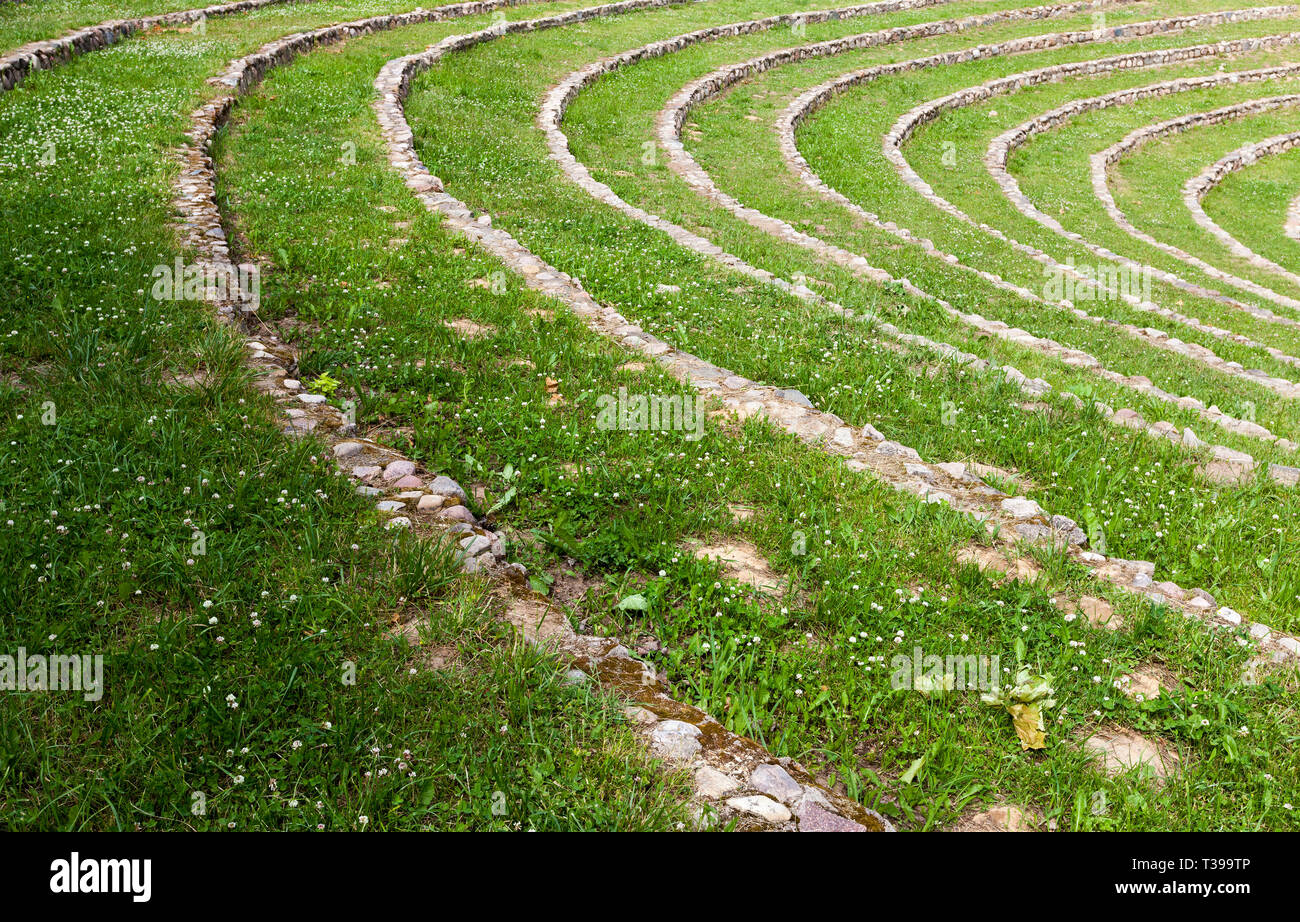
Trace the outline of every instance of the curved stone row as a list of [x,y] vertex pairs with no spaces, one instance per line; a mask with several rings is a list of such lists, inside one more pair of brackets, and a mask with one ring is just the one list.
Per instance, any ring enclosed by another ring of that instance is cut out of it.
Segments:
[[[1216,87],[1291,78],[1300,73],[1300,63],[1248,71],[1235,71],[1163,81],[1143,87],[1130,88],[1091,98],[1077,99],[1028,120],[1000,134],[991,141],[984,160],[987,169],[1006,197],[1018,211],[1057,234],[1087,247],[1091,252],[1108,259],[1118,258],[1111,250],[1090,241],[1082,235],[1068,230],[1057,220],[1032,204],[1008,169],[1009,155],[1035,135],[1057,128],[1082,113],[1131,104],[1143,100]],[[1166,251],[1221,281],[1288,308],[1300,309],[1300,301],[1278,293],[1267,287],[1219,269],[1177,248],[1161,247]],[[1288,325],[1300,327],[1300,321],[1291,320]],[[1129,260],[1134,267],[1139,263]]]
[[[787,164],[804,183],[828,199],[852,211],[878,228],[906,241],[917,244],[928,254],[976,274],[998,287],[1038,301],[1037,295],[994,274],[963,265],[957,257],[938,250],[931,241],[865,209],[825,183],[810,167],[796,148],[795,133],[799,125],[838,93],[897,71],[893,64],[843,75],[813,88],[794,100],[776,123],[778,140]],[[1129,307],[1157,315],[1205,334],[1250,348],[1262,349],[1278,362],[1300,367],[1300,358],[1255,341],[1245,335],[1208,324],[1198,319],[1122,291],[1121,297]],[[1237,363],[1224,361],[1210,350],[1193,343],[1185,343],[1156,328],[1141,328],[1092,316],[1064,301],[1080,318],[1115,326],[1130,335],[1142,337],[1152,344],[1232,374],[1240,374],[1245,370]],[[1083,283],[1090,283],[1073,265],[1058,262],[1047,253],[1013,239],[998,229],[960,215],[963,219],[1048,268]],[[1296,322],[1254,305],[1240,305],[1258,317],[1288,325]],[[952,56],[935,56],[940,59],[918,59],[917,63],[935,66],[958,62]],[[1005,44],[996,46],[982,46],[973,50],[978,57],[1007,50]],[[1248,372],[1254,380],[1258,373]]]
[[[878,814],[818,784],[805,769],[788,759],[778,759],[754,741],[730,732],[707,713],[673,699],[662,678],[615,640],[575,634],[564,618],[522,587],[526,571],[520,563],[503,564],[505,534],[484,529],[467,507],[465,491],[452,479],[422,472],[414,461],[372,441],[348,436],[354,426],[321,395],[303,393],[301,383],[291,377],[297,365],[293,352],[265,329],[247,343],[249,364],[259,373],[258,386],[286,407],[286,435],[316,434],[330,444],[342,470],[358,481],[357,492],[375,498],[378,511],[389,514],[388,526],[430,530],[457,544],[465,572],[485,572],[519,585],[505,615],[532,642],[565,658],[584,676],[589,676],[637,701],[628,713],[655,755],[674,761],[696,761],[696,784],[703,801],[718,800],[719,812],[770,828],[812,831],[892,831],[893,827]],[[182,228],[188,241],[217,272],[233,270],[215,204],[215,174],[209,151],[212,136],[228,116],[237,97],[248,92],[270,70],[313,48],[368,33],[418,23],[475,14],[512,4],[489,0],[351,22],[281,39],[231,64],[215,81],[234,91],[193,113],[192,145],[183,153],[187,168],[177,187],[177,205],[186,218]],[[631,10],[665,6],[684,0],[633,0],[555,17],[557,25]],[[235,322],[242,306],[236,301],[213,301],[221,317]],[[478,34],[494,37],[512,29],[499,25]]]
[[1201,590],[1186,590],[1170,582],[1153,583],[1151,563],[1110,558],[1081,549],[1087,538],[1072,520],[1059,516],[1048,517],[1038,504],[1023,497],[1008,497],[968,472],[963,464],[924,465],[916,451],[886,440],[869,425],[859,433],[832,414],[816,411],[799,392],[762,386],[676,349],[594,300],[577,280],[539,259],[507,232],[492,225],[491,215],[477,214],[449,193],[420,160],[414,148],[413,135],[402,106],[413,78],[449,53],[492,40],[511,31],[520,32],[574,21],[570,15],[450,37],[419,54],[398,58],[385,65],[375,83],[380,98],[375,105],[392,162],[425,208],[443,215],[445,225],[477,243],[523,277],[529,288],[555,297],[593,329],[657,360],[669,373],[741,415],[761,414],[797,437],[843,458],[850,469],[873,472],[897,489],[979,515],[991,532],[1010,542],[1021,539],[1056,542],[1071,559],[1092,569],[1094,576],[1213,624],[1243,627],[1277,662],[1300,658],[1300,640],[1257,623],[1246,626],[1241,615],[1223,606],[1216,611],[1212,595]]
[[[876,227],[920,248],[928,255],[964,271],[970,272],[1002,290],[1011,292],[1031,302],[1070,310],[1081,319],[1113,327],[1129,335],[1214,366],[1224,363],[1209,350],[1169,337],[1167,333],[1150,327],[1143,328],[1092,315],[1067,301],[1053,303],[1026,287],[1007,281],[997,274],[966,265],[958,257],[938,249],[931,240],[919,237],[911,231],[866,209],[826,183],[809,165],[798,149],[795,134],[798,126],[819,100],[825,101],[829,84],[822,84],[796,98],[784,111],[775,126],[779,146],[788,169],[807,186],[829,201],[842,207]],[[1130,306],[1142,306],[1171,320],[1251,348],[1268,349],[1244,335],[1218,328],[1124,293]],[[1196,408],[1230,431],[1271,440],[1274,436],[1265,429],[1247,421],[1236,420],[1192,397],[1174,398],[1182,405]],[[1300,360],[1270,348],[1270,353],[1298,365]],[[1289,482],[1289,475],[1279,472],[1274,475],[1278,482]]]
[[[833,53],[847,41],[866,42],[907,33],[910,27],[780,51],[720,69],[685,86],[660,113],[658,124],[660,143],[669,153],[669,164],[693,189],[760,229],[806,248],[878,282],[899,282],[913,294],[939,304],[949,314],[989,334],[1035,348],[1078,367],[1085,367],[1108,380],[1152,397],[1193,410],[1228,431],[1277,443],[1283,450],[1295,451],[1296,443],[1279,438],[1258,424],[1236,419],[1192,397],[1181,397],[1164,391],[1142,376],[1124,376],[1103,367],[1095,357],[974,314],[963,314],[944,301],[870,266],[862,256],[832,245],[742,204],[722,192],[682,145],[679,131],[691,108],[747,75],[765,70],[803,50],[805,58],[816,52]],[[691,36],[680,36],[593,64],[572,75],[548,94],[539,119],[552,154],[572,180],[598,199],[674,237],[677,242],[738,269],[743,263],[703,238],[624,202],[608,187],[594,180],[568,150],[567,139],[558,126],[564,108],[582,87],[616,67],[650,55],[667,53]],[[1143,329],[1092,316],[1068,305],[1081,318],[1114,326],[1135,337],[1233,372],[1234,367],[1203,347],[1182,343],[1157,330]],[[1190,431],[1180,431],[1167,421],[1148,425],[1135,411],[1123,410],[1107,417],[1160,438],[1168,438],[1192,448],[1208,447]],[[1250,470],[1256,465],[1252,456],[1220,445],[1208,446],[1216,459]],[[1270,464],[1270,475],[1281,485],[1295,485],[1300,478],[1300,469]],[[981,277],[1038,303],[1051,304],[1030,291],[986,272]],[[892,226],[901,235],[924,246],[929,253],[965,270],[957,257],[938,251],[929,240],[919,241],[904,229]],[[913,343],[952,352],[953,347],[914,336]],[[872,69],[880,74],[894,73],[916,61]],[[1027,10],[1037,18],[1062,7]],[[1007,369],[1010,376],[1023,382],[1024,376],[1013,369]],[[950,55],[937,55],[943,64],[951,61]],[[1001,45],[978,49],[983,55]]]
[[[1137,53],[1090,61],[1056,65],[997,79],[921,104],[899,118],[884,137],[883,152],[905,183],[938,209],[1002,241],[1052,269],[1078,277],[1077,271],[1040,250],[1019,241],[985,223],[977,221],[936,193],[913,169],[902,151],[902,146],[918,128],[951,109],[979,102],[1001,93],[1013,92],[1029,86],[1075,77],[1121,70],[1158,67],[1211,57],[1265,50],[1300,43],[1300,32],[1180,48]],[[1265,308],[1239,301],[1221,293],[1195,284],[1170,273],[1145,266],[1098,247],[1098,254],[1134,271],[1151,273],[1153,277],[1198,296],[1213,300],[1269,320],[1277,320],[1278,316]],[[1300,387],[1289,381],[1251,372],[1252,379],[1286,396],[1300,396]],[[1249,11],[1275,17],[1280,9],[1290,14],[1291,7]]]
[[1202,206],[1202,199],[1228,174],[1256,162],[1261,157],[1284,153],[1300,144],[1300,132],[1291,132],[1243,146],[1230,153],[1187,182],[1183,190],[1184,202],[1198,225],[1224,243],[1235,256],[1246,260],[1257,267],[1277,274],[1300,286],[1300,276],[1248,248],[1209,217]]
[[1228,120],[1262,113],[1273,109],[1300,103],[1300,93],[1247,101],[1205,112],[1191,113],[1137,129],[1112,146],[1090,155],[1090,178],[1094,193],[1112,220],[1123,230],[1136,239],[1186,261],[1215,277],[1222,271],[1175,246],[1159,240],[1136,227],[1118,206],[1109,188],[1108,173],[1111,166],[1152,140],[1199,127],[1214,125]]
[[123,20],[112,20],[76,30],[62,37],[28,43],[0,57],[0,91],[7,91],[17,86],[32,72],[57,66],[81,54],[110,46],[138,32],[147,31],[157,26],[185,24],[216,16],[230,15],[288,2],[307,3],[314,0],[239,0],[233,2],[189,10]]

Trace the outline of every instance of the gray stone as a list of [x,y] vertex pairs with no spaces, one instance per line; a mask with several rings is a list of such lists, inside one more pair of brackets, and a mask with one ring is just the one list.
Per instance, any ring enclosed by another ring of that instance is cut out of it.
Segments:
[[445,496],[454,496],[459,498],[463,503],[468,501],[468,497],[462,487],[455,481],[448,477],[440,475],[428,484],[428,489],[433,493]]
[[709,766],[704,766],[697,770],[694,777],[696,792],[702,797],[712,800],[719,800],[739,787],[739,783],[734,779],[720,771]]
[[393,481],[414,473],[415,468],[415,464],[411,461],[404,459],[399,459],[388,464],[385,468],[383,474],[383,478],[389,481]]
[[464,505],[456,505],[437,510],[435,514],[437,518],[446,519],[463,522],[471,524],[475,521],[472,513]]
[[690,761],[701,749],[699,738],[702,732],[697,726],[678,720],[665,720],[657,724],[651,732],[651,750],[654,755],[670,761]]
[[759,795],[750,795],[727,799],[726,804],[734,810],[754,816],[773,824],[782,824],[789,821],[792,816],[790,810],[783,805],[767,797]]
[[1037,503],[1022,496],[1004,499],[1000,504],[1003,512],[1015,518],[1030,518],[1043,515],[1043,511]]
[[764,764],[757,767],[751,775],[750,785],[757,790],[787,804],[795,803],[803,795],[803,788],[781,766],[773,764]]

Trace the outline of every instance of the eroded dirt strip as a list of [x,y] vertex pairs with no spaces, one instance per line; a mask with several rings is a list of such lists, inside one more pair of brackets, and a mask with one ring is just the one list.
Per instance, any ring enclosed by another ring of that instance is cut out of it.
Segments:
[[[502,534],[489,532],[469,513],[463,488],[448,477],[434,477],[398,453],[367,440],[349,437],[354,425],[320,395],[302,392],[294,352],[264,329],[258,338],[249,340],[249,360],[265,390],[285,409],[287,435],[312,432],[325,440],[360,491],[375,497],[378,511],[390,514],[389,527],[413,527],[435,539],[457,541],[466,572],[481,572],[497,580],[508,620],[530,641],[561,655],[577,669],[636,702],[628,713],[654,755],[693,767],[697,802],[712,814],[700,813],[701,822],[736,820],[741,828],[810,831],[893,831],[882,816],[819,784],[801,765],[787,758],[777,758],[758,743],[730,731],[704,711],[673,699],[663,679],[614,639],[576,634],[561,611],[527,588],[523,566],[503,562]],[[313,48],[376,31],[485,12],[510,4],[489,0],[345,23],[280,39],[233,63],[214,81],[235,90],[197,109],[175,201],[185,220],[178,228],[211,270],[228,275],[235,273],[215,199],[215,168],[210,155],[210,142],[236,102],[270,70]],[[623,12],[673,5],[665,0],[636,0],[563,14],[549,19],[501,24],[477,34],[492,36],[537,27],[534,22],[570,23]],[[213,302],[222,318],[238,324],[244,306],[236,300],[218,300]]]

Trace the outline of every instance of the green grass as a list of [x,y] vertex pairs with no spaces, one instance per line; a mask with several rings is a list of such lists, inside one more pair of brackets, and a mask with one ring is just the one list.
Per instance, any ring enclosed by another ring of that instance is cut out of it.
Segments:
[[[6,829],[490,829],[671,828],[683,821],[679,779],[654,770],[624,723],[618,702],[564,682],[561,664],[513,644],[489,615],[495,603],[482,584],[459,579],[447,554],[408,535],[385,531],[314,442],[286,443],[242,365],[243,345],[199,303],[153,301],[144,296],[151,266],[172,261],[168,200],[173,147],[206,77],[226,61],[284,32],[400,4],[303,5],[295,16],[212,21],[203,41],[171,32],[83,58],[0,98],[0,196],[5,258],[0,283],[7,306],[0,392],[0,545],[3,648],[104,656],[104,697],[93,704],[75,693],[9,694],[0,717],[0,797]],[[451,647],[456,668],[436,671],[389,626],[399,616],[416,620],[426,644]],[[56,163],[38,168],[31,153],[40,138],[57,139]],[[201,374],[200,387],[167,383],[187,372]]]
[[[1117,203],[1128,212],[1130,219],[1156,237],[1224,269],[1293,296],[1300,294],[1300,287],[1276,274],[1254,268],[1246,261],[1233,256],[1217,238],[1197,227],[1186,207],[1165,212],[1149,207],[1150,195],[1175,193],[1171,201],[1181,202],[1183,184],[1212,163],[1243,144],[1295,130],[1295,110],[1283,108],[1260,116],[1232,121],[1156,142],[1156,149],[1140,151],[1117,164],[1117,181],[1124,190]],[[1225,188],[1216,188],[1205,198],[1215,220],[1220,216],[1233,224],[1238,214],[1266,214],[1271,207],[1280,215],[1278,226],[1284,225],[1288,191],[1294,192],[1295,183],[1277,182],[1275,187],[1260,194],[1266,200],[1258,202],[1245,183],[1225,182]],[[1295,82],[1269,81],[1264,96],[1282,95],[1297,86]],[[1281,252],[1281,266],[1295,257]],[[1281,243],[1287,242],[1280,232],[1273,236]],[[1280,202],[1267,201],[1270,193]],[[1267,241],[1268,234],[1254,234]]]
[[[373,78],[385,61],[490,20],[485,17],[361,37],[271,72],[218,141],[219,194],[239,256],[263,259],[262,316],[292,335],[305,381],[324,373],[341,382],[332,399],[356,399],[360,428],[484,493],[480,511],[515,493],[493,516],[521,560],[585,631],[617,636],[666,673],[677,694],[914,830],[949,826],[967,812],[1002,799],[1033,807],[1065,829],[1296,829],[1295,676],[1282,670],[1247,682],[1248,646],[1133,595],[1107,594],[1128,625],[1113,633],[1062,616],[1051,596],[1099,594],[1099,584],[1060,555],[1038,550],[1039,581],[995,583],[953,555],[982,534],[972,519],[913,499],[758,421],[710,420],[703,438],[601,429],[593,404],[622,386],[635,393],[684,394],[682,385],[601,338],[424,213],[388,164],[371,109]],[[167,262],[169,157],[206,74],[249,47],[329,14],[302,8],[300,20],[211,22],[202,50],[166,34],[87,57],[0,98],[0,145],[2,210],[0,295],[18,308],[5,323],[0,458],[0,557],[5,646],[105,652],[108,681],[100,704],[35,694],[4,710],[0,799],[8,825],[38,828],[316,828],[520,828],[672,828],[685,821],[681,779],[646,762],[612,700],[565,682],[558,663],[505,642],[490,617],[491,597],[413,535],[383,530],[310,440],[285,443],[239,364],[240,345],[197,304],[158,304],[140,295],[153,264]],[[819,406],[892,432],[930,457],[995,459],[1037,480],[1045,505],[1105,504],[1126,557],[1155,552],[1162,572],[1280,623],[1297,588],[1283,554],[1271,571],[1231,572],[1290,536],[1240,538],[1291,499],[1263,483],[1210,495],[1183,455],[1053,402],[1049,414],[1022,414],[1009,387],[881,346],[872,331],[724,272],[593,202],[558,176],[532,123],[541,90],[582,63],[662,36],[793,7],[719,1],[505,38],[448,59],[418,81],[407,109],[423,158],[450,189],[629,317],[680,346],[764,382],[801,387]],[[1023,661],[1055,676],[1046,751],[1023,754],[1005,714],[965,691],[934,699],[890,687],[889,658],[917,644],[928,654],[998,655],[1007,669]],[[607,170],[637,171],[644,128],[626,132],[616,115],[651,116],[686,75],[713,65],[688,51],[593,88],[572,110],[576,152]],[[1074,741],[1112,722],[1167,741],[1186,767],[1170,786],[1100,774]],[[691,540],[749,541],[787,582],[784,595],[752,593],[689,552]],[[823,268],[711,210],[701,210],[739,253],[785,272]],[[836,296],[918,330],[942,328],[931,311],[838,275]],[[1161,700],[1136,704],[1112,684],[1139,665],[1155,663],[1175,678]],[[709,46],[725,60],[791,41],[786,33]],[[424,647],[410,651],[386,629],[395,615],[421,617]],[[684,215],[701,206],[658,171],[653,193]],[[488,327],[482,338],[456,337],[443,322],[463,317]],[[808,40],[867,29],[862,20],[808,29]],[[455,649],[453,670],[428,669],[424,649]],[[950,431],[934,422],[945,399],[956,402],[961,423]],[[41,139],[58,139],[56,164],[35,168]],[[997,345],[986,350],[1029,370],[1031,356]],[[573,7],[569,3],[507,11],[512,19]],[[201,388],[167,384],[168,374],[196,372]],[[633,592],[646,597],[644,613],[616,607]],[[190,815],[192,791],[206,794],[208,814]],[[207,535],[207,555],[191,553],[194,527]],[[357,663],[358,684],[342,685],[344,661]],[[55,404],[57,426],[40,425],[45,400]],[[1206,558],[1193,568],[1185,552],[1200,540]],[[90,131],[69,120],[76,103]]]
[[[570,569],[594,583],[573,613],[582,624],[639,643],[653,636],[661,649],[649,654],[685,697],[781,753],[801,758],[913,829],[948,824],[972,805],[1003,795],[1040,806],[1070,828],[1287,825],[1262,776],[1220,755],[1226,724],[1207,737],[1188,716],[1199,694],[1265,717],[1260,688],[1238,683],[1244,652],[1230,639],[1123,599],[1136,634],[1098,635],[1054,612],[1043,587],[994,587],[972,569],[953,566],[950,548],[974,534],[968,520],[904,498],[753,422],[740,429],[711,427],[700,442],[600,430],[589,409],[594,397],[618,389],[667,393],[678,387],[655,373],[619,371],[627,356],[590,334],[562,311],[551,321],[528,313],[544,304],[509,278],[502,294],[464,282],[491,277],[499,268],[472,248],[443,236],[432,217],[421,216],[386,166],[367,105],[370,83],[381,62],[429,43],[428,31],[414,29],[352,42],[339,54],[314,56],[270,77],[223,148],[223,194],[239,214],[254,253],[284,251],[290,257],[263,290],[268,312],[326,325],[303,336],[304,367],[343,379],[361,395],[362,423],[386,426],[394,440],[425,458],[475,457],[452,473],[494,484],[507,463],[523,472],[507,516],[516,534],[537,536],[523,559],[561,584]],[[682,283],[682,295],[657,295],[665,310],[691,306],[673,334],[689,334],[768,295],[731,293],[734,282],[553,182],[529,125],[539,88],[577,62],[715,17],[692,10],[649,14],[500,42],[453,58],[421,80],[408,109],[426,161],[454,189],[565,269],[581,264],[585,284],[642,321],[657,282]],[[934,651],[1003,651],[1009,662],[1023,639],[1027,656],[1055,673],[1070,705],[1051,733],[1059,743],[1110,713],[1182,741],[1204,756],[1186,787],[1157,794],[1137,779],[1103,780],[1071,745],[1057,745],[1041,760],[1023,759],[1003,717],[967,696],[952,708],[893,691],[870,655],[891,655],[898,630]],[[751,541],[795,584],[787,601],[750,595],[684,550],[685,540],[723,534]],[[1198,693],[1147,713],[1116,698],[1107,683],[1123,669],[1153,654],[1194,675]],[[446,340],[439,323],[455,316],[493,325],[490,337],[466,342]],[[1226,771],[1246,786],[1232,805],[1209,794],[1208,779]],[[1075,810],[1102,787],[1123,810],[1106,818]],[[1077,594],[1088,584],[1074,568],[1049,559],[1053,581]],[[391,234],[407,240],[374,272],[373,241]],[[619,615],[613,604],[637,590],[650,602],[644,616]],[[827,319],[790,303],[782,308],[811,335]],[[357,165],[342,173],[334,164],[342,139],[357,142]],[[326,116],[319,132],[290,131],[313,106]],[[465,421],[448,431],[429,426],[426,406]],[[301,288],[310,278],[349,281],[316,295],[306,299]],[[544,376],[560,381],[564,405],[545,405]],[[916,757],[931,754],[916,783],[898,781]],[[744,526],[729,521],[733,502],[759,510]],[[322,199],[307,180],[332,173],[332,194]],[[330,241],[318,240],[326,213],[340,230]],[[912,603],[913,586],[924,586],[932,601]],[[519,359],[534,363],[527,372],[502,373]],[[1272,737],[1252,726],[1251,745]],[[573,30],[588,47],[574,51]]]

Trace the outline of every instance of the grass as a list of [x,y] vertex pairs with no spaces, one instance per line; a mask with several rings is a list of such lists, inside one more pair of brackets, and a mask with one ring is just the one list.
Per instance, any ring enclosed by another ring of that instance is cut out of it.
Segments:
[[[9,305],[3,350],[0,558],[9,577],[0,582],[4,648],[103,655],[104,697],[93,704],[74,694],[11,695],[0,717],[0,796],[7,829],[481,829],[670,828],[683,821],[679,778],[655,771],[625,724],[617,701],[564,682],[560,664],[513,644],[489,616],[496,603],[481,584],[460,579],[447,552],[383,528],[311,440],[287,445],[242,366],[243,345],[197,302],[154,302],[143,295],[152,266],[172,261],[167,207],[172,147],[208,73],[273,36],[385,5],[317,3],[284,15],[212,21],[203,40],[168,32],[85,57],[0,98],[0,148],[11,165],[0,176],[6,254],[0,284]],[[390,627],[400,617],[421,626],[424,644],[449,646],[458,666],[439,670]],[[54,137],[56,163],[34,166],[34,141]],[[176,381],[182,375],[199,375],[197,387]]]
[[[1033,551],[1037,582],[994,581],[954,555],[983,536],[977,522],[910,498],[759,422],[710,417],[703,438],[602,428],[593,407],[602,394],[686,392],[652,364],[646,369],[424,213],[388,165],[370,108],[373,78],[385,61],[491,20],[483,17],[361,37],[276,70],[240,107],[218,146],[219,194],[238,254],[264,262],[261,317],[293,337],[304,381],[329,374],[335,401],[356,400],[360,428],[481,492],[517,558],[585,631],[618,637],[667,674],[677,694],[914,830],[941,828],[992,802],[1026,804],[1063,829],[1296,829],[1295,676],[1284,670],[1247,678],[1252,651],[1233,631],[1212,631],[1135,595],[1107,594],[1127,627],[1105,632],[1064,614],[1052,597],[1100,593],[1095,581],[1056,552]],[[383,530],[310,439],[285,443],[239,364],[240,344],[197,304],[152,302],[139,294],[153,265],[167,261],[168,156],[209,72],[267,38],[332,16],[303,6],[296,19],[211,21],[205,42],[163,33],[76,61],[0,99],[1,180],[4,297],[19,309],[4,326],[0,500],[3,608],[4,645],[105,652],[108,681],[100,704],[36,694],[1,712],[0,800],[9,826],[40,828],[672,828],[685,821],[683,779],[646,761],[612,699],[564,681],[559,663],[507,643],[490,617],[495,597],[414,535]],[[542,90],[582,63],[659,37],[794,7],[717,1],[501,39],[446,60],[418,81],[407,109],[423,158],[453,191],[626,315],[682,347],[767,383],[801,387],[821,407],[899,434],[929,457],[997,459],[1046,504],[1077,508],[1079,495],[1115,513],[1113,544],[1258,616],[1285,620],[1296,586],[1284,553],[1268,572],[1232,572],[1289,539],[1285,493],[1263,483],[1211,494],[1176,450],[1116,431],[1054,399],[1047,414],[1021,413],[1008,386],[883,347],[872,332],[722,271],[591,201],[557,175],[531,122]],[[716,61],[689,50],[592,88],[570,113],[576,153],[619,175],[617,187],[711,221],[736,251],[786,272],[823,268],[702,206],[660,171],[637,167],[644,133],[620,119],[651,117],[676,85]],[[931,698],[891,686],[891,659],[917,645],[928,655],[997,655],[1007,670],[1022,662],[1055,677],[1047,750],[1024,754],[1004,713],[967,691]],[[1175,747],[1185,767],[1172,784],[1100,773],[1076,741],[1106,725],[1127,726]],[[783,579],[782,593],[754,593],[690,550],[705,539],[751,543]],[[943,326],[922,307],[837,275],[837,294],[919,331]],[[1115,690],[1123,675],[1155,663],[1173,679],[1160,699],[1137,703]],[[791,41],[786,33],[709,46],[723,61]],[[414,616],[423,645],[411,651],[388,625]],[[861,20],[807,29],[807,40],[865,29]],[[483,325],[485,336],[459,337],[444,324],[461,318]],[[39,141],[54,134],[59,159],[38,169]],[[998,345],[986,349],[1029,370],[1031,356]],[[958,407],[958,427],[933,422],[948,399]],[[512,19],[573,7],[557,4],[507,11]],[[436,649],[454,668],[432,669],[427,651]],[[207,814],[190,814],[195,790],[206,797]],[[48,400],[58,425],[41,425]]]
[[[1154,647],[1134,649],[1133,636],[1097,635],[1051,608],[1047,586],[993,586],[973,569],[953,566],[951,547],[974,536],[971,524],[948,512],[909,501],[752,422],[740,429],[711,425],[702,441],[601,430],[587,407],[622,384],[635,392],[668,392],[677,387],[653,372],[619,370],[626,358],[559,311],[552,320],[528,312],[549,307],[508,280],[505,292],[471,284],[500,270],[475,250],[439,234],[435,219],[420,215],[385,166],[368,109],[369,83],[382,61],[428,44],[428,33],[415,29],[351,42],[338,54],[312,57],[270,77],[223,148],[223,188],[255,253],[284,251],[289,257],[263,293],[268,312],[320,324],[301,338],[305,367],[344,380],[360,395],[362,420],[424,458],[454,460],[472,445],[474,457],[452,473],[496,485],[507,464],[522,472],[508,516],[530,568],[563,584],[571,571],[589,586],[573,613],[582,625],[640,645],[687,699],[779,752],[807,760],[861,799],[916,829],[949,824],[974,804],[1005,796],[1036,804],[1070,828],[1288,822],[1281,806],[1261,812],[1268,782],[1215,756],[1216,742],[1193,742],[1192,698],[1144,717],[1115,695],[1108,681],[1156,648],[1231,712],[1258,692],[1237,684],[1244,653],[1229,637],[1147,611],[1138,599],[1117,600]],[[564,268],[582,263],[584,283],[641,320],[659,282],[683,284],[683,292],[657,295],[667,309],[683,303],[698,310],[682,318],[685,332],[767,296],[731,293],[728,279],[553,183],[544,190],[528,181],[551,170],[525,131],[537,87],[582,60],[713,17],[693,10],[638,15],[580,29],[586,47],[575,52],[570,29],[499,42],[453,59],[421,80],[409,109],[426,160],[452,188]],[[1055,672],[1072,703],[1052,732],[1061,741],[1115,711],[1210,755],[1196,770],[1248,778],[1252,793],[1200,820],[1189,818],[1208,804],[1199,781],[1176,793],[1155,793],[1139,779],[1104,780],[1071,745],[1056,746],[1043,761],[1021,759],[1003,718],[968,697],[952,708],[889,689],[888,674],[869,657],[896,653],[898,632],[920,638],[927,651],[1017,651]],[[785,601],[749,593],[688,553],[685,542],[713,534],[751,541],[793,584]],[[336,151],[344,138],[357,142],[357,163],[324,201],[304,192],[308,179],[338,172]],[[444,340],[440,322],[459,316],[492,327],[490,336],[470,341]],[[366,242],[400,233],[404,241],[376,275]],[[1075,808],[1103,787],[1123,812],[1102,818]],[[1087,584],[1076,570],[1048,559],[1055,584],[1078,594]],[[431,428],[423,420],[429,404],[465,422],[451,432]],[[313,105],[326,117],[311,135],[287,130]],[[615,603],[636,592],[648,599],[643,615],[621,614]],[[311,278],[337,281],[308,305],[300,289]],[[546,405],[544,377],[559,381],[565,403]],[[791,319],[808,329],[825,319],[790,307]],[[744,525],[730,521],[734,503],[758,510]],[[900,782],[909,765],[931,752],[916,780]],[[329,213],[339,234],[321,242],[318,228]]]

